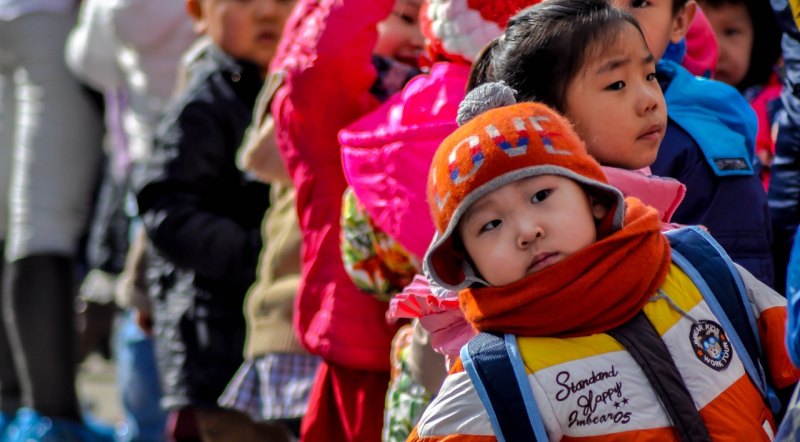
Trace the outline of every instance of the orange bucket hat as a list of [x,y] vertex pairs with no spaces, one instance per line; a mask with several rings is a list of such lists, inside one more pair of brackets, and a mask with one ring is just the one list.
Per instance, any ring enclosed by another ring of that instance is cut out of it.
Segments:
[[491,109],[466,122],[443,141],[434,156],[428,178],[428,200],[437,232],[423,260],[429,277],[447,289],[460,290],[476,282],[484,284],[463,254],[454,248],[453,235],[463,214],[475,201],[504,185],[524,178],[541,175],[560,175],[576,181],[611,209],[598,227],[601,232],[610,232],[621,228],[624,212],[624,202],[622,193],[610,185],[598,162],[587,153],[585,146],[568,122],[556,112],[543,104],[528,102]]

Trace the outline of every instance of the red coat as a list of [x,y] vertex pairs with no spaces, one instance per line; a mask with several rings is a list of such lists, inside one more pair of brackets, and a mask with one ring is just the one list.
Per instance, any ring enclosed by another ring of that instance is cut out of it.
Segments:
[[376,23],[389,15],[394,2],[390,0],[301,0],[287,24],[281,44],[271,66],[271,72],[282,71],[286,73],[285,84],[277,93],[271,109],[276,121],[278,145],[297,190],[297,210],[303,237],[302,262],[302,278],[295,308],[294,325],[299,338],[309,351],[333,363],[360,370],[389,370],[389,349],[396,327],[386,323],[385,314],[387,305],[361,293],[353,284],[343,268],[339,246],[341,197],[346,186],[337,134],[340,130],[360,116],[377,107],[378,101],[368,92],[377,75],[370,59],[377,36]]

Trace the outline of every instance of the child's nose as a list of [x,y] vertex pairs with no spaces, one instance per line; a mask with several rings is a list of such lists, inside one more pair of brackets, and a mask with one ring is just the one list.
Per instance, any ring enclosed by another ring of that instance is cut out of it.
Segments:
[[412,34],[410,41],[410,43],[416,50],[421,51],[424,47],[425,40],[423,35],[420,29],[415,29]]
[[641,116],[649,113],[657,109],[661,100],[660,101],[657,95],[661,91],[656,91],[646,85],[642,89],[642,93],[638,103],[637,104],[637,110]]
[[273,17],[277,14],[279,7],[278,0],[262,0],[254,2],[254,8],[256,8],[256,16],[262,19]]
[[524,220],[519,223],[518,238],[517,244],[521,248],[525,248],[529,246],[538,239],[543,238],[545,233],[541,224],[533,220]]

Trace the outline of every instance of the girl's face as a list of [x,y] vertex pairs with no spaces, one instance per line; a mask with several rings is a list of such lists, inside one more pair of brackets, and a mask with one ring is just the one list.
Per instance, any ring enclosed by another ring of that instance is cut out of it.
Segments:
[[599,204],[594,204],[584,190],[573,180],[559,175],[540,175],[519,180],[505,185],[477,200],[467,211],[459,224],[457,230],[465,248],[480,275],[492,286],[503,286],[517,281],[528,275],[553,265],[596,241],[596,221],[605,216],[607,209]]
[[718,62],[714,78],[736,87],[745,77],[749,69],[754,37],[754,30],[749,13],[744,3],[726,3],[715,7],[704,7],[703,11],[713,28],[718,42],[719,54]]
[[421,0],[396,0],[392,13],[383,21],[378,24],[378,39],[374,52],[379,55],[395,59],[413,66],[418,65],[424,42],[418,19]]
[[653,163],[666,129],[667,115],[664,97],[656,77],[654,60],[640,32],[632,24],[626,23],[619,29],[616,43],[607,47],[588,48],[583,66],[567,86],[564,108],[564,112],[574,125],[578,134],[586,143],[589,153],[602,164],[631,170],[640,169]]

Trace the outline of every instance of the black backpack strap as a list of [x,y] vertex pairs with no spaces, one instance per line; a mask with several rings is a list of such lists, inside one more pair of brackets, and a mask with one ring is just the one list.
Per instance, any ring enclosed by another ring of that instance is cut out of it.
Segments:
[[692,442],[711,441],[708,431],[675,363],[666,345],[645,314],[641,312],[625,324],[607,332],[611,336],[623,346],[641,368],[659,399],[681,441]]
[[462,362],[487,413],[498,442],[516,442],[547,441],[548,439],[516,342],[516,337],[508,334],[504,336],[488,333],[480,333],[461,349]]

